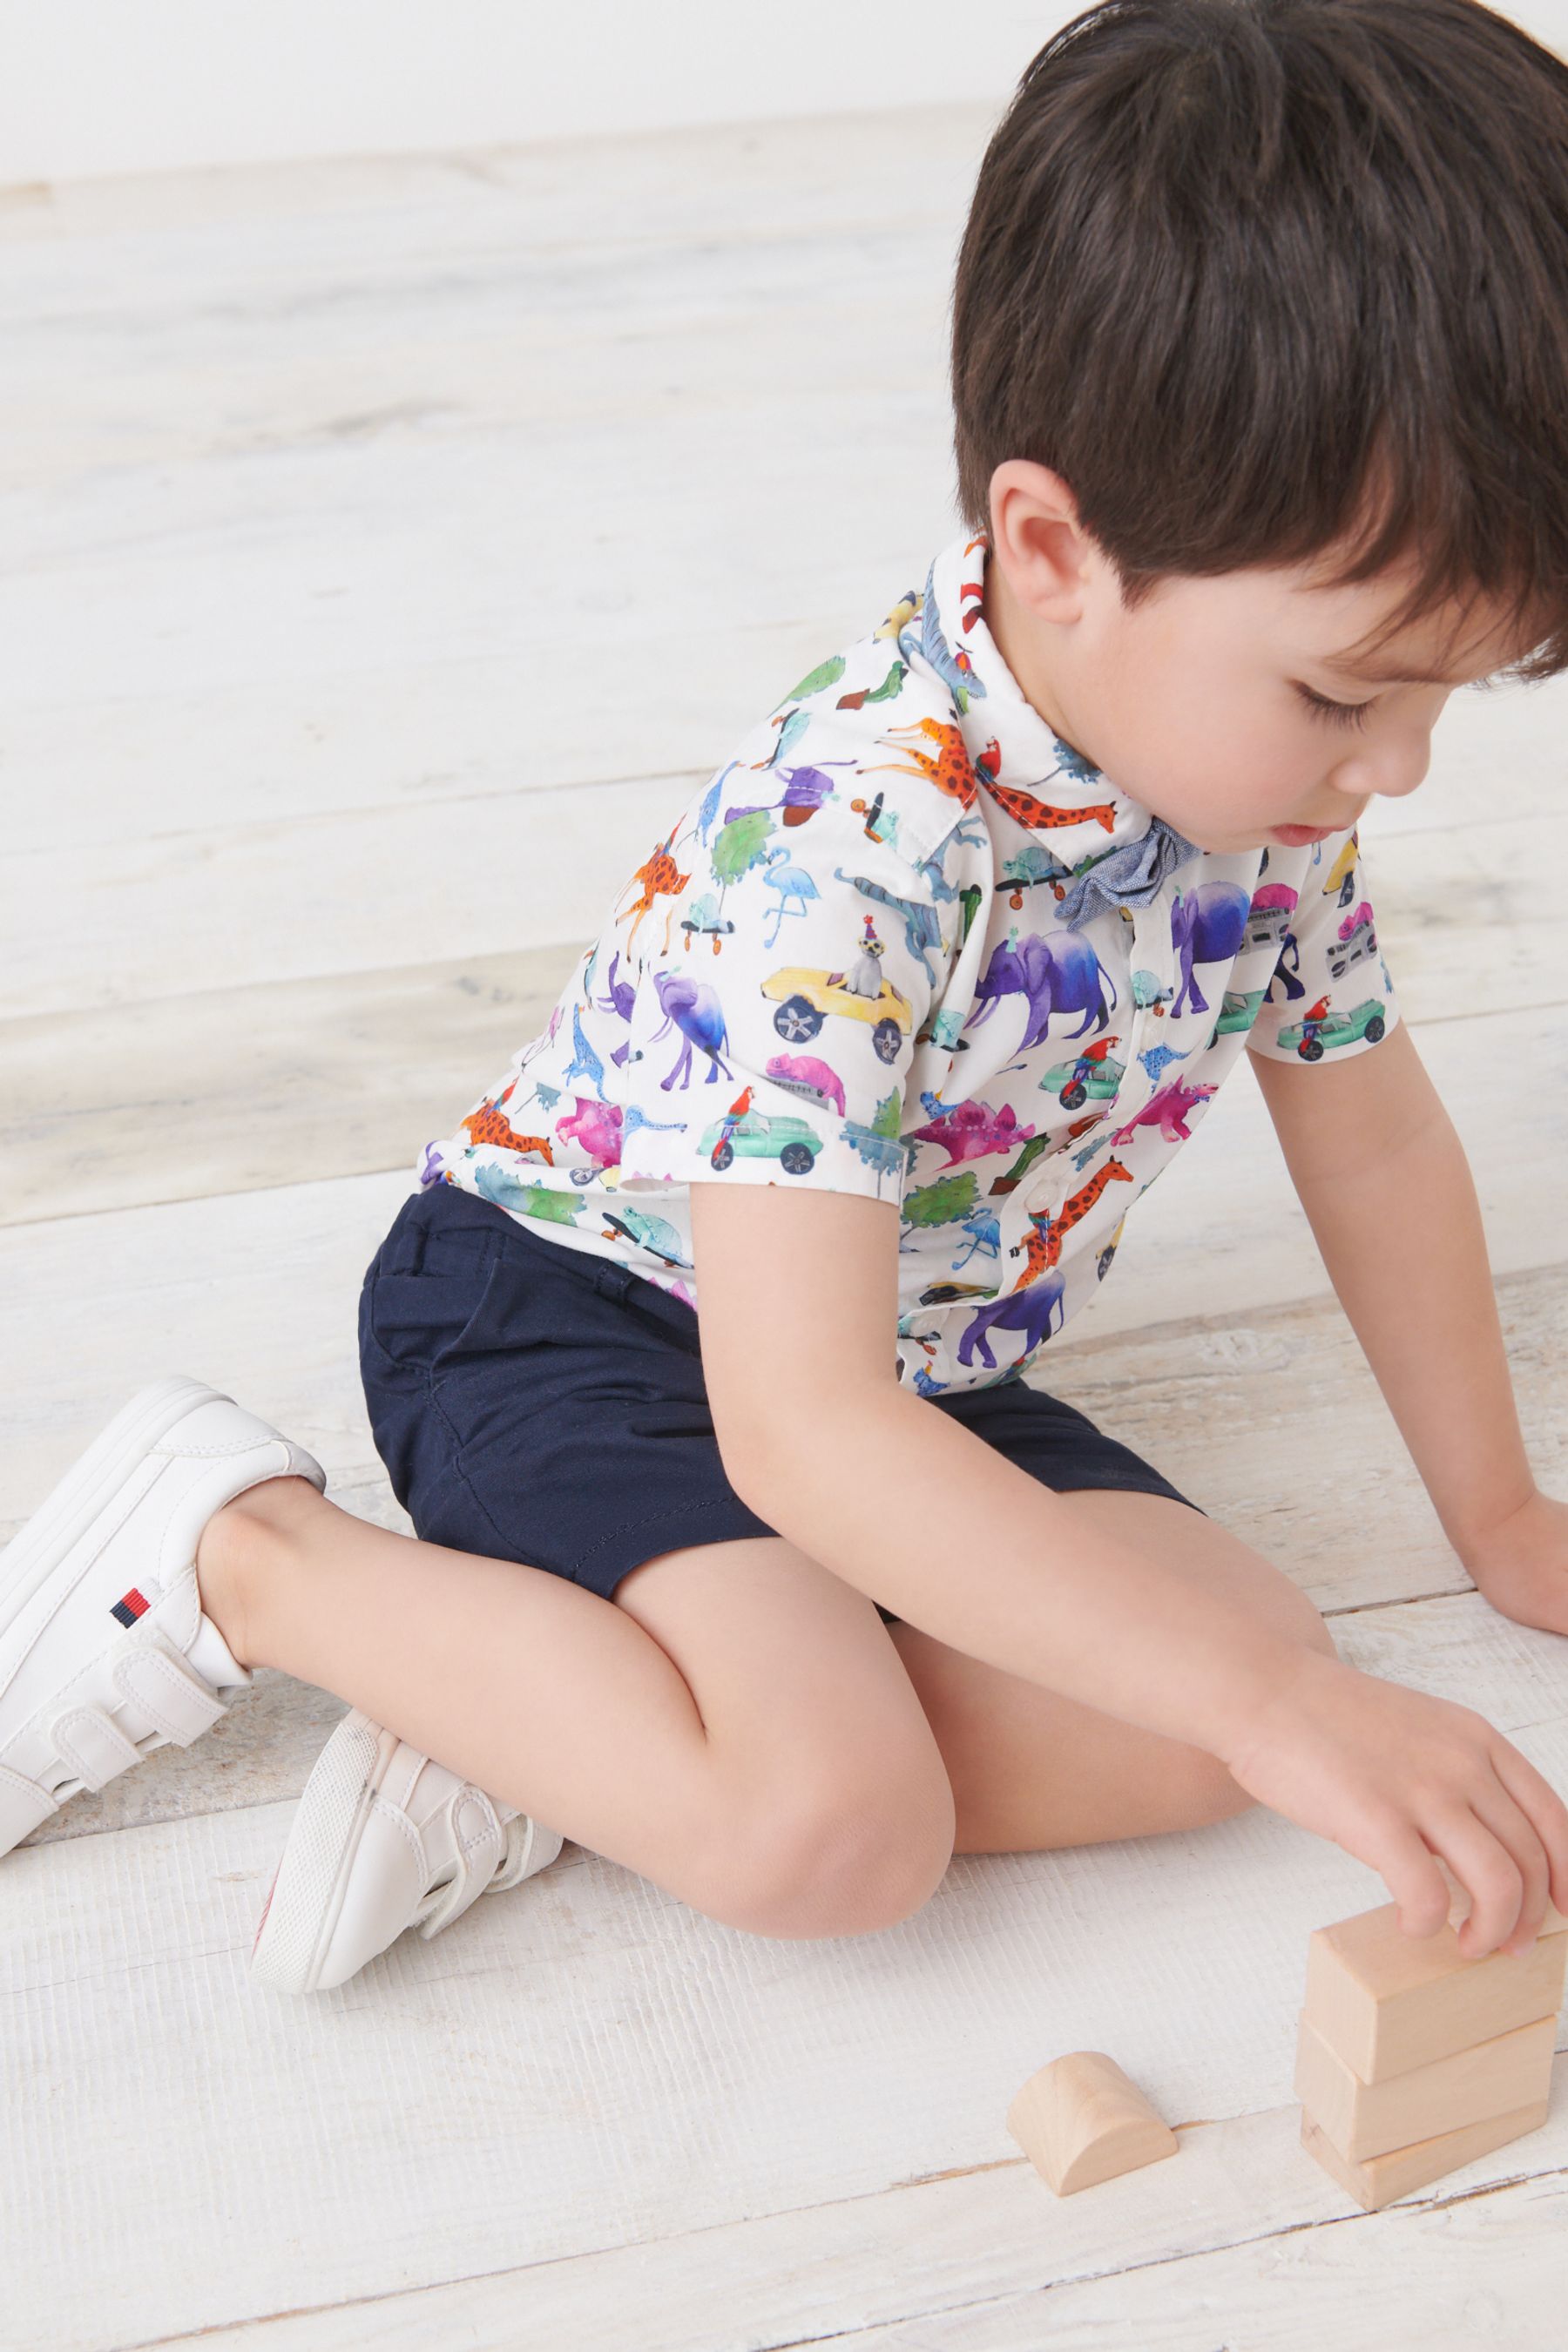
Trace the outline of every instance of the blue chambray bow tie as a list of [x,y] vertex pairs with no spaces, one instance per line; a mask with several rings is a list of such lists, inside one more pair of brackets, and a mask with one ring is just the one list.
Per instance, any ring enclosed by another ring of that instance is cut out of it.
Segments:
[[1138,840],[1113,848],[1088,871],[1076,878],[1055,911],[1058,921],[1073,927],[1121,908],[1146,905],[1158,895],[1166,879],[1189,859],[1201,854],[1198,847],[1157,816],[1152,816],[1148,831]]

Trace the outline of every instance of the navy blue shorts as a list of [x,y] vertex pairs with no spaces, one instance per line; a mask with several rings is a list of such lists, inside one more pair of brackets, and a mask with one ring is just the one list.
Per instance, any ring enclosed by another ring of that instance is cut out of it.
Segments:
[[[735,1494],[722,1468],[704,1385],[696,1312],[621,1265],[539,1239],[493,1204],[444,1181],[406,1198],[365,1273],[358,1312],[362,1377],[374,1439],[395,1493],[420,1538],[480,1555],[513,1559],[563,1576],[608,1599],[629,1570],[677,1547],[778,1534]],[[1130,1448],[1100,1432],[1082,1412],[1021,1380],[944,1394],[930,1401],[1050,1488],[1128,1488],[1196,1506]],[[900,1622],[878,1603],[884,1622]]]

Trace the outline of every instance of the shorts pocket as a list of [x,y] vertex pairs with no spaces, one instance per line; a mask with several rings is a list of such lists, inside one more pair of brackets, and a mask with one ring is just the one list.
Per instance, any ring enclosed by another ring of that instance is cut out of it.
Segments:
[[435,1247],[427,1241],[425,1263],[418,1271],[371,1269],[365,1279],[361,1306],[362,1336],[395,1366],[433,1371],[462,1353],[479,1326],[500,1267],[493,1241],[484,1236],[478,1247]]
[[615,1304],[622,1314],[630,1317],[667,1346],[674,1346],[689,1356],[700,1358],[700,1328],[695,1315],[676,1299],[661,1292],[656,1285],[633,1277],[629,1286],[615,1296]]

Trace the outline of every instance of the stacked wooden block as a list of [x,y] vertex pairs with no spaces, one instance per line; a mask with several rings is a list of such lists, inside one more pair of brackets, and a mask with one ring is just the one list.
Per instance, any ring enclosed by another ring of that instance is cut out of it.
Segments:
[[1372,2210],[1542,2125],[1546,2120],[1557,2017],[1568,1959],[1568,1920],[1550,1906],[1534,1946],[1520,1957],[1499,1951],[1468,1961],[1458,1951],[1457,1905],[1447,1926],[1427,1938],[1405,1937],[1391,1903],[1314,1931],[1310,1939],[1305,2002],[1300,2012],[1295,2087],[1303,2105],[1301,2144],[1364,2209]]

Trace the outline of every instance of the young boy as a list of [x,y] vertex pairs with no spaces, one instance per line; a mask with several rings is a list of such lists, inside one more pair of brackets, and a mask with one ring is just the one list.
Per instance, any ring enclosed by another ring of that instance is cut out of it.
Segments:
[[1415,791],[1448,692],[1501,669],[1529,680],[1568,665],[1568,70],[1475,0],[1119,0],[1074,20],[1033,61],[985,155],[957,267],[952,356],[962,530],[878,625],[812,669],[667,824],[533,1038],[421,1163],[360,1299],[363,1384],[377,1444],[418,1541],[343,1515],[312,1457],[224,1396],[175,1376],[133,1398],[0,1560],[0,1850],[163,1740],[195,1738],[263,1661],[351,1701],[305,1791],[258,1932],[255,1974],[299,1991],[339,1983],[412,1923],[427,1934],[577,1840],[736,1927],[783,1937],[860,1933],[908,1916],[961,1852],[1042,1848],[1206,1823],[1261,1801],[1380,1870],[1415,1936],[1447,1916],[1444,1861],[1474,1898],[1464,1952],[1527,1947],[1551,1899],[1568,1908],[1568,1811],[1521,1753],[1474,1712],[1350,1668],[1297,1585],[1048,1389],[1048,1346],[1106,1276],[1129,1211],[1247,1052],[1326,1263],[1458,1557],[1500,1611],[1568,1633],[1568,1506],[1538,1491],[1520,1440],[1475,1195],[1458,1140],[1400,1019],[1359,856],[1357,821],[1376,797]]

